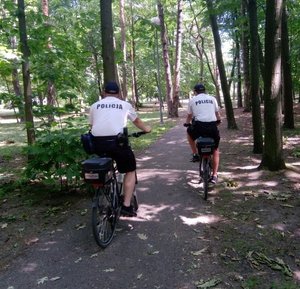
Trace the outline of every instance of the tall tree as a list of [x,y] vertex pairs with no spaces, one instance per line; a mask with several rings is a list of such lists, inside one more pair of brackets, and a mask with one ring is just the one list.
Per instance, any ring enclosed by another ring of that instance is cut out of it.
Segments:
[[172,117],[178,117],[179,98],[180,90],[180,70],[181,62],[182,40],[182,17],[183,19],[182,12],[183,14],[182,7],[182,0],[178,0],[177,7],[177,19],[176,40],[176,45],[175,60],[174,81],[173,95],[172,106],[172,111],[171,113]]
[[284,0],[284,5],[282,17],[282,56],[283,78],[283,88],[284,110],[284,128],[295,129],[294,121],[293,98],[293,87],[291,71],[290,57],[289,44],[289,37],[287,21],[286,0]]
[[[55,85],[53,79],[50,78],[52,77],[48,77],[47,89],[46,93],[47,99],[47,104],[49,107],[53,107],[55,103]],[[49,16],[49,5],[48,0],[42,0],[41,3],[42,7],[42,11],[43,15],[46,20],[44,24],[46,27],[49,26],[49,20],[48,22]],[[48,61],[47,69],[51,71],[53,70],[53,66],[51,62],[51,59],[47,59]],[[52,38],[48,37],[47,48],[49,50],[51,50],[52,46],[51,43],[51,39]],[[54,116],[53,114],[49,114],[48,116],[48,120],[49,122],[53,122],[54,120]]]
[[227,124],[229,129],[237,129],[237,126],[234,115],[232,103],[228,86],[226,74],[225,67],[222,55],[221,41],[218,28],[217,19],[214,11],[213,10],[213,5],[212,0],[206,0],[209,16],[213,34],[215,44],[216,54],[217,65],[219,70],[220,76],[221,85],[224,99],[226,114],[227,120]]
[[[249,54],[249,32],[248,21],[244,20],[243,22],[241,37],[242,62],[243,64],[243,76],[244,80],[243,84],[244,98],[244,111],[246,112],[250,112],[251,110],[250,89],[250,83]],[[241,14],[243,18],[243,19],[247,19],[248,17],[246,16],[247,10],[247,0],[242,0],[241,3]]]
[[163,54],[163,58],[165,71],[166,87],[167,100],[168,112],[168,117],[173,117],[172,112],[172,105],[173,107],[172,100],[173,90],[172,85],[171,68],[169,55],[168,40],[167,32],[164,18],[164,10],[161,1],[157,1],[158,15],[160,20],[160,24],[161,30],[160,28]]
[[124,0],[120,0],[120,16],[121,36],[121,50],[123,55],[122,64],[122,89],[123,99],[126,100],[127,98],[127,77],[126,66],[127,60],[126,41],[126,27],[125,14],[125,10],[124,8],[125,2]]
[[25,117],[27,137],[27,141],[29,145],[34,143],[35,139],[34,124],[32,108],[32,92],[30,74],[30,64],[29,60],[30,52],[28,44],[27,28],[26,23],[25,11],[24,0],[18,0],[18,13],[19,27],[20,41],[22,57],[23,58],[22,65],[23,83],[24,95],[25,113]]
[[249,0],[248,8],[249,14],[250,38],[250,81],[251,79],[250,91],[252,103],[252,114],[253,136],[253,153],[262,153],[263,151],[262,123],[261,116],[260,102],[259,91],[259,42],[258,37],[257,10],[257,5],[256,0]]
[[112,9],[112,0],[100,0],[100,5],[101,25],[102,47],[103,68],[104,76],[104,83],[111,81],[116,81],[117,77],[116,70],[114,52],[113,30]]
[[272,171],[276,171],[285,168],[285,165],[283,156],[282,127],[281,86],[281,77],[282,73],[281,68],[281,28],[282,20],[283,0],[268,0],[266,3],[266,16],[265,39],[265,67],[266,71],[265,76],[264,93],[265,91],[264,100],[264,111],[265,133],[265,140],[263,156],[261,165]]

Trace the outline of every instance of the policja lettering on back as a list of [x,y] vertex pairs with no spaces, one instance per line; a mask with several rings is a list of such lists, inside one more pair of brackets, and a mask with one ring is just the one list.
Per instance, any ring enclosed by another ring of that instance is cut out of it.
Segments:
[[206,100],[199,100],[195,102],[196,105],[200,104],[204,104],[208,103],[213,104],[213,101],[209,99],[204,99]]
[[121,109],[121,110],[123,109],[122,104],[117,104],[114,103],[110,104],[98,104],[96,108],[99,109],[99,108],[102,109],[108,109],[106,108],[111,109],[109,108],[117,109]]

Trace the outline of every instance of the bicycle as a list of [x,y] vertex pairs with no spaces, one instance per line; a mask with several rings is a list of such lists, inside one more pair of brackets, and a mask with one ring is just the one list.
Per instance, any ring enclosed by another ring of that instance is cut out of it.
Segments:
[[213,138],[207,137],[200,137],[196,139],[196,143],[200,159],[199,164],[199,172],[200,180],[199,182],[203,181],[204,196],[204,200],[207,200],[208,195],[209,183],[211,177],[212,165],[212,155],[215,147],[215,143]]
[[[195,140],[200,160],[199,161],[199,175],[200,179],[199,182],[200,184],[203,180],[204,200],[207,200],[208,195],[209,183],[211,177],[212,167],[212,155],[215,148],[215,142],[213,138],[207,137],[200,137]],[[183,127],[189,127],[193,124],[187,123],[189,124],[185,123]]]
[[[116,164],[113,159],[104,155],[100,155],[100,156],[88,159],[82,162],[82,166],[84,181],[88,184],[93,195],[92,208],[92,225],[93,235],[97,244],[102,248],[106,248],[112,241],[115,233],[117,223],[121,214],[121,209],[123,202],[123,180],[124,174],[119,173],[117,169]],[[138,208],[138,202],[135,189],[131,202],[131,203],[136,211]],[[126,136],[131,137],[139,137],[146,132],[136,132]],[[136,185],[137,183],[137,176],[136,178]]]

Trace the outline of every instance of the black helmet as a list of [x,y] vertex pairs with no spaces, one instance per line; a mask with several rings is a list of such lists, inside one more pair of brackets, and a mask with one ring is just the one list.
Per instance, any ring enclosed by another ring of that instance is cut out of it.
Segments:
[[199,83],[200,84],[196,84],[194,87],[194,91],[199,92],[197,93],[204,92],[205,92],[205,86],[203,84]]

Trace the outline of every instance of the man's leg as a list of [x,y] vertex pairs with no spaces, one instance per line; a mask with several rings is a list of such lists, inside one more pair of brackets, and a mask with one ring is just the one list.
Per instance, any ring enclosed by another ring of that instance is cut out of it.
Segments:
[[132,172],[127,172],[124,177],[123,185],[124,193],[124,200],[123,205],[127,207],[129,207],[131,203],[131,199],[133,192],[136,180],[136,176],[135,171],[130,171]]
[[216,176],[217,178],[219,163],[219,150],[218,148],[214,150],[213,155],[213,176]]
[[187,134],[187,138],[193,154],[197,154],[198,153],[197,149],[196,144],[195,142],[189,134],[188,132]]

